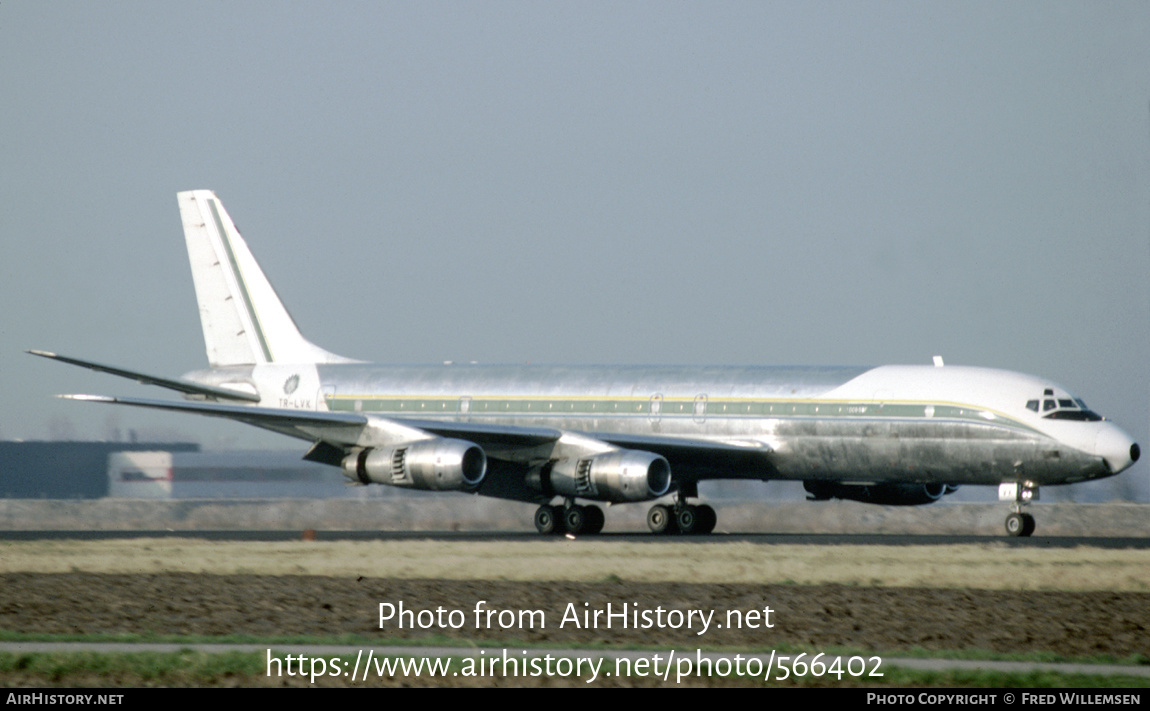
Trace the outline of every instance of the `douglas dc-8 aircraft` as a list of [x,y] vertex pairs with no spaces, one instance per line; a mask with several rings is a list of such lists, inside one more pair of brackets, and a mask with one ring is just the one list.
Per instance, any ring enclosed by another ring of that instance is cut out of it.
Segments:
[[699,481],[710,479],[799,480],[814,501],[838,498],[885,505],[917,505],[935,502],[961,485],[998,485],[1001,499],[1012,502],[1005,528],[1011,536],[1028,536],[1034,531],[1034,517],[1021,510],[1044,485],[1066,484],[1117,475],[1138,460],[1140,448],[1125,432],[1096,414],[1063,387],[1042,378],[994,369],[947,366],[937,357],[933,366],[825,367],[554,366],[450,364],[427,366],[369,364],[332,354],[303,338],[214,192],[202,190],[177,194],[210,367],[172,380],[40,351],[34,354],[182,392],[188,402],[82,395],[64,397],[228,418],[312,442],[305,459],[340,467],[350,482],[480,494],[536,504],[535,525],[541,533],[597,534],[605,524],[602,509],[586,502],[628,503],[654,501],[672,494],[673,504],[655,503],[646,518],[654,533],[708,533],[717,525],[714,508],[697,502]]

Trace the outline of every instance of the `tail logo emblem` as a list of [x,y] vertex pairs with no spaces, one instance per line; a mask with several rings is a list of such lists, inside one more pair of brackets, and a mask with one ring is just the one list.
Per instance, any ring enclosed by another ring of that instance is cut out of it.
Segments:
[[290,377],[285,381],[283,389],[286,395],[290,395],[295,392],[298,387],[300,379],[300,375],[296,374]]

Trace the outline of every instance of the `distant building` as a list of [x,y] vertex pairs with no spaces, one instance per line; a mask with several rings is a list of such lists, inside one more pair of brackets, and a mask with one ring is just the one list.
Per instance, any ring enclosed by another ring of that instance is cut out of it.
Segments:
[[345,477],[338,468],[302,460],[298,453],[255,451],[239,451],[215,453],[158,451],[133,451],[113,453],[107,461],[108,496],[130,498],[325,498],[355,496],[359,493],[347,486]]
[[195,443],[139,443],[60,441],[1,441],[0,446],[0,498],[79,499],[93,499],[107,496],[109,492],[108,469],[109,455],[119,452],[163,449],[172,452],[199,452],[199,445]]
[[108,497],[161,499],[208,498],[316,498],[419,498],[433,493],[383,486],[350,486],[339,468],[302,460],[299,451],[260,451],[202,452],[198,443],[176,442],[133,443],[62,441],[0,441],[0,499],[94,499]]

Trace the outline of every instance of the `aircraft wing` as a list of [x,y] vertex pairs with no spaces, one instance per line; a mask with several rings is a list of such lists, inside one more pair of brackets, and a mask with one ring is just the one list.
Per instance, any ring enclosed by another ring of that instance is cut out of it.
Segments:
[[283,409],[201,402],[187,402],[113,396],[72,394],[59,396],[71,400],[124,405],[197,414],[234,420],[301,439],[326,442],[336,446],[350,447],[371,444],[363,438],[363,432],[373,426],[382,432],[413,436],[433,435],[466,439],[486,448],[501,449],[533,447],[557,441],[564,433],[557,429],[444,422],[418,419],[388,418],[360,413]]
[[758,478],[769,479],[776,470],[772,461],[774,450],[763,442],[756,440],[709,440],[652,435],[609,433],[589,433],[590,436],[621,448],[653,452],[667,459],[676,480],[696,481],[713,478],[745,478],[749,472],[763,472]]
[[443,437],[464,439],[475,443],[488,450],[509,450],[543,445],[555,442],[563,436],[564,432],[554,428],[493,425],[434,420],[399,418],[390,418],[397,422]]
[[158,409],[229,419],[315,443],[306,458],[337,465],[352,447],[379,445],[380,439],[396,441],[434,436],[467,440],[482,447],[492,458],[520,462],[547,457],[550,447],[569,435],[593,445],[597,442],[608,446],[652,452],[666,458],[676,479],[693,481],[755,471],[772,471],[770,446],[754,440],[709,440],[650,435],[610,433],[568,433],[556,428],[473,423],[427,419],[391,417],[359,413],[284,409],[202,402],[174,401],[99,395],[62,395],[66,399]]
[[744,477],[751,471],[765,472],[766,479],[775,471],[770,459],[773,449],[758,440],[713,440],[653,435],[610,433],[571,433],[554,428],[488,424],[463,423],[450,421],[391,418],[396,422],[444,437],[468,440],[481,446],[494,458],[525,460],[530,449],[539,452],[547,451],[546,446],[572,435],[592,446],[603,443],[624,449],[647,451],[664,457],[670,465],[675,479],[694,481],[711,478]]

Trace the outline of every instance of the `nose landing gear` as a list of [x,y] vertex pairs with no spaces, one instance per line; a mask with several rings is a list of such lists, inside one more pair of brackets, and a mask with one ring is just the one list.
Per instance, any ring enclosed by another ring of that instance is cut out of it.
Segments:
[[1013,537],[1029,537],[1034,532],[1036,523],[1034,518],[1031,514],[1018,511],[1008,515],[1005,522],[1005,526],[1007,534]]
[[999,499],[1003,501],[1011,501],[1012,512],[1006,517],[1005,524],[1006,533],[1012,537],[1028,537],[1032,535],[1036,527],[1035,518],[1031,514],[1022,512],[1022,507],[1039,498],[1039,487],[1032,482],[1010,482],[999,484]]

